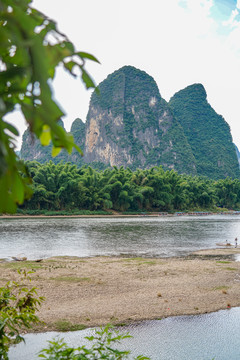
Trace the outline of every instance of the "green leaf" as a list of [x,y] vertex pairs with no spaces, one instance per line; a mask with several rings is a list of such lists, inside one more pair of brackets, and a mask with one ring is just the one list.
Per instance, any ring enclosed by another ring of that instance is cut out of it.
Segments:
[[5,122],[5,125],[4,123],[6,129],[13,133],[14,135],[19,136],[19,132],[18,131],[14,126],[7,122]]
[[5,175],[0,178],[0,187],[1,191],[0,204],[0,213],[11,213],[9,214],[16,212],[17,207],[14,199],[9,191],[8,181],[8,177]]
[[12,184],[12,193],[14,200],[20,204],[22,204],[24,200],[24,186],[21,178],[19,174],[18,173],[14,173],[14,176]]
[[64,62],[64,66],[71,74],[71,75],[75,76],[72,72],[73,67],[77,65],[76,64],[74,61],[70,61],[68,62]]
[[53,146],[52,151],[52,156],[55,157],[61,152],[62,148],[61,147],[57,147]]
[[80,147],[79,147],[74,143],[73,142],[73,146],[81,155],[82,157],[84,155],[83,152]]
[[43,128],[42,133],[39,138],[42,145],[44,146],[48,146],[50,144],[51,138],[51,134],[49,125],[44,125]]
[[88,53],[84,52],[77,52],[76,55],[78,55],[82,58],[84,59],[85,58],[96,62],[100,64],[99,60],[94,56]]
[[85,84],[87,89],[91,88],[95,88],[96,87],[93,81],[87,72],[82,68],[81,67],[82,73],[82,79]]

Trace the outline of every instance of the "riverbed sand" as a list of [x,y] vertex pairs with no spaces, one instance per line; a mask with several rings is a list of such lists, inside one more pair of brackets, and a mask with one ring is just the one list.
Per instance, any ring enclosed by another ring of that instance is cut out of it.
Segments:
[[15,280],[19,278],[18,269],[33,270],[31,285],[38,287],[38,294],[46,298],[38,313],[40,319],[46,323],[38,330],[59,330],[59,324],[66,321],[70,324],[83,324],[88,327],[108,324],[106,323],[119,324],[148,319],[158,319],[169,316],[188,314],[198,314],[240,306],[240,263],[233,258],[240,253],[240,249],[230,248],[199,251],[183,258],[139,258],[117,257],[103,257],[85,258],[61,257],[46,259],[40,262],[28,261],[0,262],[0,283],[1,287],[8,279]]

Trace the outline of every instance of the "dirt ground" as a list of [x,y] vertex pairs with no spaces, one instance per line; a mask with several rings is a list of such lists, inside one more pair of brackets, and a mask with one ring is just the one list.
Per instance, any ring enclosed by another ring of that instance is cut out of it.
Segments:
[[236,306],[240,306],[240,261],[235,261],[234,255],[240,254],[240,249],[219,249],[199,251],[183,258],[141,258],[107,257],[81,258],[60,257],[47,259],[40,262],[26,261],[0,262],[0,286],[4,285],[8,279],[15,280],[19,278],[17,268],[33,270],[31,285],[38,287],[38,294],[46,298],[40,309],[38,316],[46,323],[38,330],[60,330],[59,326],[62,322],[73,325],[83,324],[88,327],[110,323],[115,324],[121,324],[146,319],[156,319],[176,315],[205,313]]

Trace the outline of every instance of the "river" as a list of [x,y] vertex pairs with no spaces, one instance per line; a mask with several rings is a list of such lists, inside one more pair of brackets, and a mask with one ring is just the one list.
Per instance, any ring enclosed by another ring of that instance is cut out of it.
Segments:
[[11,259],[11,256],[22,254],[30,260],[55,256],[75,256],[84,257],[102,255],[119,255],[161,257],[181,256],[200,249],[216,247],[216,243],[228,241],[234,243],[234,238],[240,234],[240,219],[238,215],[211,215],[209,216],[180,216],[113,218],[33,218],[7,219],[0,219],[0,258]]
[[[240,308],[234,308],[229,310],[224,310],[209,314],[190,316],[171,317],[166,319],[155,321],[147,321],[131,325],[125,328],[121,328],[122,332],[129,331],[133,338],[124,340],[122,344],[122,349],[132,350],[131,360],[135,356],[142,354],[151,357],[152,360],[213,360],[240,360]],[[86,330],[59,334],[55,332],[40,334],[29,334],[25,336],[26,344],[19,344],[17,347],[10,350],[10,360],[33,360],[37,359],[36,354],[47,345],[47,340],[55,338],[59,336],[64,339],[71,346],[76,347],[87,343],[84,337],[92,335],[93,331],[91,328]]]

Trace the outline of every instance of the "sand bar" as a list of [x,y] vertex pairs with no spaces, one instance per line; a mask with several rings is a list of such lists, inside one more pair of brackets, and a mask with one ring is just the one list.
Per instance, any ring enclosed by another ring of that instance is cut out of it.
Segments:
[[31,285],[38,287],[38,293],[46,298],[38,314],[45,323],[38,331],[58,330],[57,321],[66,320],[73,324],[83,324],[89,327],[110,323],[114,324],[127,323],[140,320],[161,318],[176,315],[205,313],[233,307],[240,306],[240,262],[234,259],[240,253],[240,249],[233,248],[229,249],[222,249],[202,250],[182,258],[141,258],[107,257],[79,258],[61,257],[46,259],[39,263],[33,261],[13,262],[0,262],[0,269],[1,273],[0,280],[1,287],[9,279],[16,280],[19,276],[17,272],[18,268],[34,269]]

